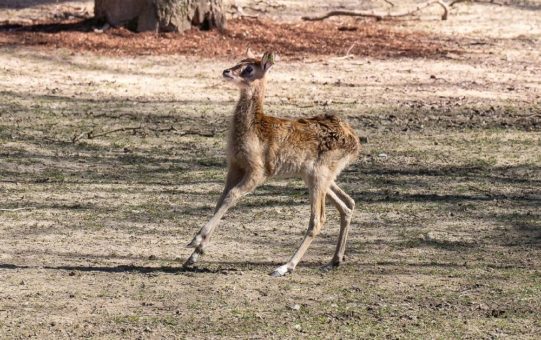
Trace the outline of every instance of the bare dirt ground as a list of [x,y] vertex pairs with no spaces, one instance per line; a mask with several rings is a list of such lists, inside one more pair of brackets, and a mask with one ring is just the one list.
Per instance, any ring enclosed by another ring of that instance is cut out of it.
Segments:
[[[269,77],[267,109],[271,115],[301,117],[327,112],[341,112],[368,141],[358,162],[345,170],[338,182],[357,200],[345,266],[326,274],[318,269],[332,257],[338,231],[338,215],[329,206],[327,224],[293,275],[278,279],[266,275],[287,260],[301,240],[308,221],[307,192],[300,181],[273,181],[258,189],[228,213],[197,270],[183,271],[179,265],[191,252],[184,246],[209,218],[222,187],[225,172],[224,137],[237,92],[220,81],[221,70],[237,61],[242,40],[218,58],[202,58],[195,53],[145,55],[126,46],[116,54],[66,45],[1,43],[0,60],[0,338],[186,338],[297,338],[537,338],[541,329],[541,2],[514,2],[507,6],[457,4],[447,22],[437,21],[437,8],[412,19],[379,22],[334,19],[318,27],[337,28],[336,40],[353,39],[358,31],[363,41],[382,37],[361,34],[372,29],[405,36],[415,54],[394,54],[391,42],[342,59],[346,51],[285,51]],[[89,7],[89,2],[31,2],[37,6],[15,6],[10,0],[0,10],[0,17],[29,24],[57,6]],[[301,2],[283,1],[287,9],[269,9],[268,16],[290,26],[305,11],[324,12],[328,4],[306,9]],[[426,40],[416,42],[416,31],[444,53],[422,53]],[[0,31],[0,43],[19,34]],[[48,33],[47,42],[61,37],[62,33]],[[356,31],[337,31],[342,26],[359,27]],[[143,38],[162,45],[161,37]]]

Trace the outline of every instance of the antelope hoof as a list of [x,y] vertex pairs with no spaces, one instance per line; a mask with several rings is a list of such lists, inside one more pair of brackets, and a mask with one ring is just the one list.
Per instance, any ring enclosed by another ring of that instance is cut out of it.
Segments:
[[186,260],[182,266],[182,268],[192,268],[195,264],[196,262],[192,260],[191,256],[187,261]]
[[282,265],[274,270],[271,274],[271,276],[276,277],[280,277],[284,276],[288,273],[292,272],[292,270],[287,267],[289,266],[285,265]]
[[198,259],[199,255],[197,252],[194,252],[186,261],[183,265],[182,267],[185,268],[190,268],[194,266]]
[[321,267],[320,270],[324,272],[329,272],[338,268],[342,263],[341,261],[334,261],[334,260],[329,263]]
[[204,238],[199,235],[197,235],[187,246],[187,247],[191,247],[196,248],[200,245],[203,239]]

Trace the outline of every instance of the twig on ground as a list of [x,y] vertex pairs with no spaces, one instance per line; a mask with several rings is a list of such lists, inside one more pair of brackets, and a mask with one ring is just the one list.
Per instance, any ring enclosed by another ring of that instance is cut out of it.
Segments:
[[310,104],[302,104],[287,102],[289,103],[283,103],[286,105],[291,105],[300,108],[313,108],[317,106],[318,105]]
[[15,211],[28,210],[36,209],[33,207],[19,207],[21,208],[4,209],[0,209],[0,211],[13,212]]
[[456,4],[464,2],[479,3],[492,4],[502,6],[506,4],[498,1],[492,0],[481,1],[479,0],[453,0],[448,3],[448,6],[451,7],[455,5]]
[[118,132],[130,131],[134,133],[134,134],[138,131],[165,132],[177,131],[179,136],[194,135],[205,137],[214,137],[218,131],[214,130],[210,132],[198,131],[193,130],[179,131],[175,127],[171,126],[167,128],[155,128],[140,126],[136,127],[124,127],[102,132],[95,134],[93,130],[76,135],[72,139],[72,143],[76,143],[78,141],[82,139],[92,139],[109,135]]
[[381,20],[387,18],[392,18],[408,16],[413,14],[423,9],[435,4],[441,6],[444,11],[441,17],[442,20],[447,20],[448,16],[449,8],[447,4],[441,0],[432,0],[424,2],[418,5],[413,9],[400,12],[392,13],[378,13],[374,11],[347,11],[341,10],[331,11],[321,16],[306,16],[302,17],[303,20],[310,21],[318,21],[326,19],[333,16],[344,16],[367,17],[375,18]]
[[388,0],[381,0],[388,4],[392,7],[396,6],[394,4],[394,3]]
[[189,130],[187,131],[183,131],[178,133],[179,136],[193,135],[205,137],[213,137],[215,136],[217,132],[223,132],[226,130],[218,131],[214,130],[209,132],[193,131]]
[[344,56],[331,58],[331,59],[336,60],[340,60],[352,58],[354,57],[351,55],[350,54],[351,50],[357,45],[357,42],[354,42],[347,50]]
[[345,54],[346,57],[350,55],[350,53],[353,48],[353,47],[357,45],[357,42],[354,42],[348,49],[346,52],[346,56]]
[[115,129],[100,133],[96,134],[94,134],[94,130],[88,131],[89,132],[84,132],[77,136],[76,134],[72,139],[73,144],[74,143],[84,138],[89,139],[93,139],[97,137],[105,136],[114,133],[124,131],[131,131],[135,132],[135,131],[143,129],[143,127],[139,126],[141,127],[126,127]]
[[257,3],[255,4],[261,4],[266,5],[266,6],[271,8],[282,9],[286,7],[286,5],[280,4],[276,2],[268,0],[259,0],[255,2]]

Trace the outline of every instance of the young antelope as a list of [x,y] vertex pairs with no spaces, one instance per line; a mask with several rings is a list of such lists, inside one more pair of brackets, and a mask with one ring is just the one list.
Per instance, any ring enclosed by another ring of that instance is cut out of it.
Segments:
[[288,262],[273,271],[272,276],[282,276],[293,271],[316,235],[318,235],[325,221],[325,201],[327,197],[340,213],[341,220],[339,237],[335,253],[331,261],[325,268],[333,268],[344,262],[344,255],[351,218],[355,203],[351,197],[338,187],[335,180],[341,171],[351,162],[355,160],[360,150],[359,138],[349,124],[335,115],[327,114],[307,119],[290,120],[265,115],[263,108],[266,80],[266,75],[274,62],[274,53],[267,52],[260,59],[250,55],[233,67],[223,71],[223,77],[240,88],[240,96],[233,115],[227,147],[228,172],[224,190],[218,201],[213,217],[197,234],[189,245],[196,249],[185,263],[185,267],[193,266],[208,245],[211,235],[228,209],[235,205],[240,198],[252,191],[271,177],[283,177],[300,176],[308,186],[311,212],[308,229],[302,243]]

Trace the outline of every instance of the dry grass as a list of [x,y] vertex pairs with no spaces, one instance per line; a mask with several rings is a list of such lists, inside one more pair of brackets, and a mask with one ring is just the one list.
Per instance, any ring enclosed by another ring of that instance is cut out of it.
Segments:
[[[197,271],[183,271],[179,267],[191,250],[183,247],[209,217],[222,186],[224,171],[224,131],[237,94],[220,83],[219,74],[232,60],[171,56],[99,56],[62,50],[42,50],[19,46],[0,48],[0,209],[29,208],[16,211],[0,211],[0,338],[40,337],[171,338],[266,337],[447,338],[535,338],[541,331],[541,213],[541,155],[538,59],[532,57],[527,40],[493,44],[483,53],[472,46],[461,59],[371,58],[336,60],[330,56],[278,63],[269,80],[268,113],[296,117],[330,111],[340,111],[368,140],[359,162],[345,171],[339,181],[357,200],[346,266],[325,275],[318,268],[330,259],[337,238],[338,216],[330,207],[327,225],[293,275],[278,280],[267,275],[274,267],[287,260],[301,239],[308,220],[306,191],[299,181],[270,182],[245,199],[225,218]],[[73,137],[89,131],[103,131],[141,125],[134,135],[127,130],[73,143]],[[181,134],[187,130],[214,132],[214,137]],[[509,50],[522,51],[512,63],[503,58]],[[174,131],[155,132],[172,126]]]

